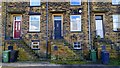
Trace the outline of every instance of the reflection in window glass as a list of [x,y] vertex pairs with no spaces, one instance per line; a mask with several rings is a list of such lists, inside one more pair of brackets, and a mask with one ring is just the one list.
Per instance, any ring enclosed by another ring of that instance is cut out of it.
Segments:
[[112,0],[112,4],[115,5],[116,5],[120,4],[120,0]]

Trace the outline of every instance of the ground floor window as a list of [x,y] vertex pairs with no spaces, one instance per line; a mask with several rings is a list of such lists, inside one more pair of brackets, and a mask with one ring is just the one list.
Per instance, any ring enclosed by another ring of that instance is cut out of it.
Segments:
[[31,47],[33,49],[40,49],[39,46],[40,42],[39,44],[39,40],[32,40]]
[[70,18],[70,26],[71,24],[70,30],[73,31],[81,31],[81,15],[71,15]]
[[29,31],[32,32],[39,32],[40,30],[40,15],[30,15],[29,20]]
[[81,49],[81,43],[79,42],[74,42],[73,44],[73,48],[76,49]]

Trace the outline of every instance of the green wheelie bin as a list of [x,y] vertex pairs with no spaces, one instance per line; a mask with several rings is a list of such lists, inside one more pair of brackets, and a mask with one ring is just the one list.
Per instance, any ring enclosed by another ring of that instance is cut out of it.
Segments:
[[3,51],[3,62],[7,63],[8,61],[9,63],[10,55],[10,50],[6,50],[8,51]]
[[90,53],[90,57],[93,62],[96,62],[97,60],[96,51],[95,50],[91,50]]

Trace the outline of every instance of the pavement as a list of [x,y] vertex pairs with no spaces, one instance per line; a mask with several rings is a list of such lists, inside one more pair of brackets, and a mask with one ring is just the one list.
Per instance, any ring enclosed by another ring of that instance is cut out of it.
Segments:
[[[15,63],[2,63],[2,68],[120,68],[120,66],[114,66],[99,64],[89,64],[79,65],[75,64],[77,65],[72,65],[58,64],[52,64],[48,62],[39,62],[35,63],[31,62],[32,63],[28,62],[30,63],[18,62],[20,63],[17,62]],[[0,66],[0,68],[1,68],[1,67]]]

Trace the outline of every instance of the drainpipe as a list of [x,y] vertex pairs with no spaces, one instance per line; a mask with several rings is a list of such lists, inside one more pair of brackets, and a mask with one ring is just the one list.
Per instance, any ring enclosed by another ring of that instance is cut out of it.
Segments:
[[6,30],[7,18],[7,2],[5,2],[6,7],[5,12],[6,12],[6,16],[4,17],[6,17],[5,24],[5,41],[6,39]]
[[48,0],[46,0],[46,25],[47,23],[46,30],[46,59],[48,59]]
[[[5,16],[4,25],[4,34],[5,32],[4,37],[5,35],[4,40],[5,42],[6,38],[7,34],[6,36],[6,30],[7,18],[7,2],[4,3],[5,8],[5,12],[6,12]],[[4,52],[5,50],[5,45],[6,45],[4,41]]]
[[88,0],[88,25],[89,29],[88,27],[89,33],[89,50],[93,49],[92,48],[91,39],[91,28],[90,15],[90,0]]

